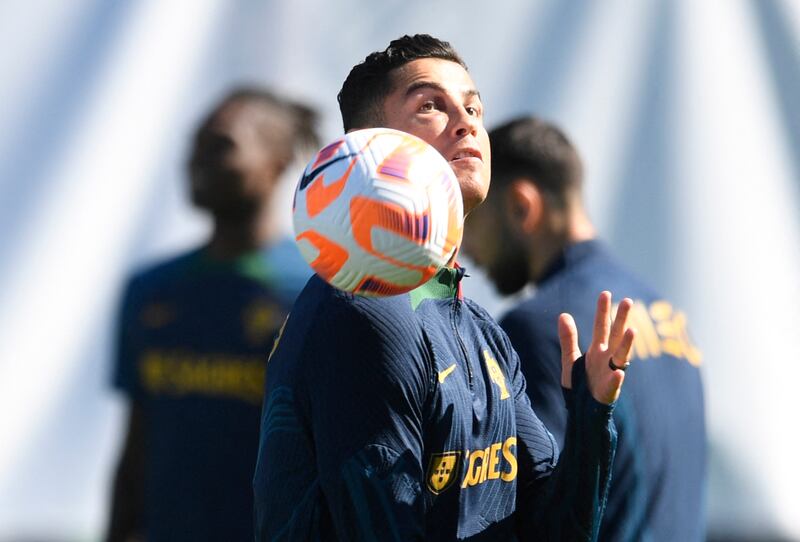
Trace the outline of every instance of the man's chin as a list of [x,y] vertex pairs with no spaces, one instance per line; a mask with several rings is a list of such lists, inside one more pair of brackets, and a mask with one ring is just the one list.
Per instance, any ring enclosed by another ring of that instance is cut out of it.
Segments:
[[205,197],[201,196],[192,198],[195,206],[209,212],[217,218],[226,221],[238,221],[247,220],[254,216],[258,210],[258,203],[247,199],[212,197]]
[[459,177],[459,183],[463,199],[464,211],[465,216],[471,211],[480,205],[486,198],[488,191],[488,183],[483,182],[482,178],[475,176]]

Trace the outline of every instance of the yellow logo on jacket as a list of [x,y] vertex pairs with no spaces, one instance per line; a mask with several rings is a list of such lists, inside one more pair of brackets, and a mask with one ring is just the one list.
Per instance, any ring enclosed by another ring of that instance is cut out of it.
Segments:
[[459,460],[461,452],[459,451],[432,454],[429,465],[427,476],[427,482],[429,490],[433,493],[437,495],[447,489],[453,482],[456,478],[458,473]]
[[445,380],[450,374],[454,372],[457,366],[456,366],[455,362],[444,370],[438,372],[438,380],[440,384],[443,384]]
[[186,351],[177,349],[173,350],[149,349],[143,352],[140,359],[139,370],[141,382],[145,390],[154,395],[181,396],[191,394],[210,396],[230,397],[257,404],[262,401],[265,372],[265,364],[262,356]]
[[[634,358],[644,361],[666,355],[685,360],[695,366],[700,366],[702,361],[702,353],[694,344],[689,335],[686,316],[683,312],[675,309],[668,301],[658,300],[648,304],[640,300],[635,300],[629,315],[629,319],[637,331],[633,346]],[[616,312],[616,304],[612,312]]]
[[244,309],[242,316],[242,320],[245,335],[250,344],[254,346],[258,346],[264,344],[273,334],[275,330],[284,316],[283,313],[277,305],[269,303],[263,300],[256,300]]
[[143,308],[139,316],[141,323],[144,327],[154,329],[163,327],[173,322],[176,318],[176,311],[174,307],[166,303],[155,302],[147,305]]
[[517,437],[508,437],[502,441],[493,443],[483,449],[463,451],[463,469],[461,465],[462,451],[454,451],[432,454],[426,476],[427,488],[436,495],[440,494],[452,485],[461,471],[463,476],[460,487],[464,489],[496,480],[500,482],[511,483],[517,478],[518,464],[516,455]]
[[461,487],[465,488],[482,484],[489,480],[501,480],[505,482],[512,482],[516,477],[518,468],[516,454],[517,437],[509,437],[503,442],[497,442],[484,449],[480,449],[465,453],[465,461],[468,461]]
[[500,400],[504,400],[510,397],[510,394],[507,388],[505,377],[497,361],[493,358],[488,350],[484,350],[483,353],[485,361],[491,380],[500,388],[501,392]]

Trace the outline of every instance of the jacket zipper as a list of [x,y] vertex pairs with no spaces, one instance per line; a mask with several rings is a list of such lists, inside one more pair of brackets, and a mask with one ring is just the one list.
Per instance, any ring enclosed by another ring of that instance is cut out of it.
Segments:
[[461,350],[467,369],[469,389],[473,391],[473,373],[471,363],[467,354],[467,351],[462,338],[457,328],[456,321],[457,314],[460,308],[460,301],[458,301],[457,293],[454,295],[451,314],[451,324]]

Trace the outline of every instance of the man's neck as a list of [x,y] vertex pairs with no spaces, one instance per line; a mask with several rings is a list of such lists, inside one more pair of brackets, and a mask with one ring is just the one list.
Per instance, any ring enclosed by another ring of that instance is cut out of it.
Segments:
[[222,260],[234,259],[244,254],[255,251],[266,245],[275,235],[275,229],[273,221],[263,212],[260,216],[242,220],[234,220],[215,217],[213,231],[207,246],[208,253],[211,257]]

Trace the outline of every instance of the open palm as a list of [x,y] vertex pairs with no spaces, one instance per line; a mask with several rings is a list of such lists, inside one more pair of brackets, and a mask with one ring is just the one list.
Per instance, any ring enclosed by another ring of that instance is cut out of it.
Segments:
[[[588,385],[594,399],[603,404],[611,404],[618,398],[625,376],[625,368],[630,359],[635,333],[634,329],[627,326],[627,317],[633,302],[627,297],[620,302],[613,323],[611,316],[611,292],[603,291],[598,298],[591,343],[585,355],[585,363]],[[578,340],[578,331],[573,318],[566,312],[559,316],[558,329],[561,348],[562,370],[561,385],[569,390],[572,386],[572,366],[581,355]],[[621,368],[615,370],[610,363]]]

